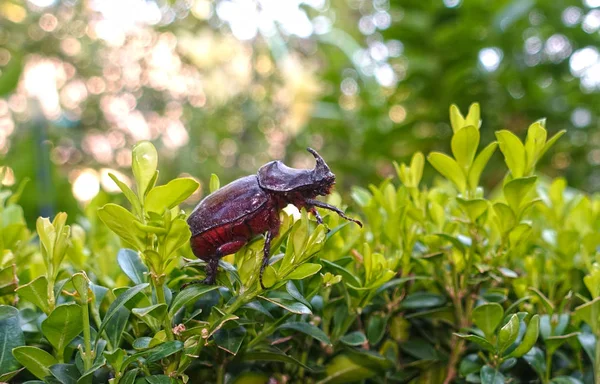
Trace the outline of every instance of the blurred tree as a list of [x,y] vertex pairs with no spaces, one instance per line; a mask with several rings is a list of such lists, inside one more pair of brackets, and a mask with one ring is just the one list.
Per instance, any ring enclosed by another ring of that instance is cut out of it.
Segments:
[[[186,174],[207,182],[209,174],[216,171],[225,183],[274,158],[284,158],[294,166],[311,166],[311,157],[303,150],[308,144],[320,150],[339,176],[341,185],[372,182],[392,173],[391,160],[405,160],[413,151],[447,147],[450,130],[446,111],[452,102],[464,109],[473,101],[480,101],[484,110],[482,134],[491,136],[493,131],[504,127],[522,135],[528,122],[546,116],[548,131],[569,130],[541,169],[550,174],[565,174],[572,185],[595,191],[600,185],[600,133],[595,107],[599,102],[600,74],[599,32],[600,4],[599,0],[514,1],[461,0],[285,0],[173,0],[88,0],[4,0],[0,5],[0,157],[10,169],[3,183],[26,177],[33,179],[24,196],[27,217],[50,214],[58,209],[73,212],[79,208],[69,191],[81,202],[89,201],[100,189],[115,191],[107,172],[129,169],[131,144],[144,138],[155,142],[163,158],[161,171],[170,177]],[[486,183],[494,185],[505,173],[497,153],[492,160],[499,167]]]

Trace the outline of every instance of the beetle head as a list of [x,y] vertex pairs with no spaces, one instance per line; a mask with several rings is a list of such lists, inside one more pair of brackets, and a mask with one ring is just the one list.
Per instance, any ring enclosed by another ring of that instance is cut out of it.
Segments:
[[315,150],[311,148],[306,149],[315,157],[316,163],[315,167],[313,171],[313,180],[316,185],[316,191],[318,195],[326,196],[330,193],[332,188],[335,183],[335,175],[333,174],[324,160]]

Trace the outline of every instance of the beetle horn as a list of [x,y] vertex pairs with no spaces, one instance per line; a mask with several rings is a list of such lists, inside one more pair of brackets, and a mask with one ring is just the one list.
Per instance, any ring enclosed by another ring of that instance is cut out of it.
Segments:
[[325,162],[323,158],[313,149],[309,147],[309,148],[306,149],[315,157],[316,161],[316,165],[314,169],[315,173],[320,176],[323,177],[329,173],[330,173],[330,170],[328,166]]

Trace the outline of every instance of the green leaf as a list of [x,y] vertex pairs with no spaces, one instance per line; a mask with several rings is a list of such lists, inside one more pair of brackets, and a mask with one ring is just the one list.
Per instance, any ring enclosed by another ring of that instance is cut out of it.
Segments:
[[491,352],[495,352],[495,348],[494,347],[489,341],[482,337],[477,335],[471,334],[463,334],[455,333],[455,335],[459,337],[475,343],[482,347],[483,349],[488,351]]
[[210,286],[208,285],[192,285],[181,291],[177,294],[173,300],[169,309],[169,316],[172,317],[183,307],[189,303],[194,302],[207,293],[214,290],[218,289],[219,287],[215,285]]
[[73,303],[58,305],[43,322],[41,326],[43,334],[58,353],[62,355],[66,346],[83,331],[82,309],[80,305]]
[[438,294],[427,292],[416,292],[406,296],[406,298],[401,302],[401,306],[406,309],[420,309],[438,307],[445,304],[446,300],[444,296]]
[[49,302],[48,295],[48,282],[46,276],[41,276],[27,284],[20,286],[16,291],[20,298],[30,302],[40,309],[45,313],[48,314],[50,310],[48,303]]
[[552,355],[559,347],[570,339],[575,338],[579,335],[579,332],[574,332],[565,335],[557,336],[552,336],[545,338],[545,342],[547,349],[547,353]]
[[515,214],[520,214],[520,208],[527,202],[531,200],[527,197],[534,187],[537,180],[537,176],[529,176],[531,177],[520,178],[516,178],[510,181],[503,187],[504,195],[509,205]]
[[555,143],[556,141],[566,133],[566,130],[561,130],[556,134],[549,140],[546,143],[544,147],[540,153],[539,154],[538,159],[542,157]]
[[142,251],[146,248],[144,240],[147,235],[134,224],[138,220],[131,213],[121,206],[115,204],[109,203],[98,210],[98,216],[107,226],[111,230],[127,243],[133,246],[138,250]]
[[321,261],[324,265],[326,269],[332,270],[332,273],[341,275],[346,283],[353,286],[360,286],[361,284],[360,279],[347,269],[333,262],[323,259]]
[[376,313],[370,316],[367,325],[367,337],[371,345],[375,345],[379,343],[382,339],[385,333],[388,323],[389,317],[385,315]]
[[154,348],[138,352],[130,356],[123,362],[121,370],[125,370],[129,365],[141,357],[146,356],[146,363],[152,363],[158,361],[180,351],[183,347],[183,342],[176,340],[174,341],[168,341],[160,344]]
[[479,103],[472,103],[469,108],[468,114],[467,115],[465,119],[465,123],[464,124],[468,126],[469,125],[473,126],[478,129],[479,129],[481,124],[480,113],[480,107]]
[[118,262],[121,269],[130,279],[134,284],[141,284],[147,282],[147,275],[149,271],[148,269],[137,252],[130,249],[123,248],[119,250],[117,257]]
[[196,181],[190,178],[177,178],[164,185],[153,188],[146,197],[144,208],[148,211],[155,212],[162,215],[166,209],[171,209],[183,202],[196,191],[199,185]]
[[12,264],[0,270],[0,296],[14,293],[16,288],[18,287],[18,279],[16,273],[16,264]]
[[522,340],[515,350],[512,351],[509,356],[512,357],[521,357],[525,354],[530,351],[535,344],[538,338],[539,334],[539,326],[540,322],[539,315],[535,314],[530,320]]
[[121,384],[134,384],[139,370],[140,369],[136,368],[126,372],[123,376],[123,378],[118,382]]
[[311,308],[311,304],[305,299],[297,288],[295,284],[291,280],[286,283],[286,291],[296,300],[300,302],[309,308]]
[[520,329],[519,319],[517,315],[513,314],[510,319],[500,330],[498,334],[498,349],[500,353],[502,353],[511,346],[516,340],[519,334],[519,327]]
[[523,355],[523,359],[530,365],[540,378],[544,377],[546,370],[546,364],[543,351],[538,348],[534,346],[529,352]]
[[591,329],[594,334],[598,334],[600,331],[600,297],[596,298],[575,308],[574,313],[574,317],[583,322],[589,325]]
[[471,221],[471,222],[475,222],[482,214],[486,212],[489,206],[489,202],[484,199],[477,199],[467,200],[457,197],[457,201],[463,209]]
[[212,173],[210,177],[209,186],[209,190],[211,194],[220,188],[220,182],[219,178],[216,174]]
[[106,326],[108,322],[117,312],[121,308],[130,300],[149,286],[149,283],[143,283],[130,288],[119,296],[111,303],[101,324],[98,331],[98,334],[102,334],[102,332]]
[[503,203],[497,203],[493,204],[493,209],[496,216],[496,222],[502,234],[506,233],[512,229],[516,224],[516,217],[512,209],[507,205]]
[[246,335],[246,330],[242,327],[237,327],[230,329],[220,329],[214,334],[214,338],[215,342],[218,347],[235,356],[238,353]]
[[327,335],[319,328],[309,323],[305,322],[288,322],[290,323],[285,323],[278,327],[277,330],[286,330],[291,329],[305,334],[312,337],[317,340],[327,345],[331,345],[331,342]]
[[301,314],[312,314],[311,309],[301,303],[297,302],[291,302],[287,301],[277,298],[271,298],[263,296],[257,296],[260,298],[267,301],[272,303],[292,313],[303,315]]
[[322,267],[320,264],[310,263],[304,263],[295,269],[289,274],[284,278],[292,280],[301,280],[313,275],[320,271]]
[[465,175],[463,171],[456,161],[450,157],[442,153],[438,152],[434,152],[429,154],[427,158],[431,165],[441,174],[446,178],[455,184],[455,185],[460,192],[464,191],[466,187],[466,179]]
[[355,331],[347,334],[341,337],[340,340],[343,343],[347,345],[354,346],[362,346],[368,341],[366,337],[363,333],[359,331]]
[[145,376],[144,379],[150,384],[171,384],[172,382],[171,378],[169,376],[165,375],[152,375],[150,376]]
[[244,353],[241,359],[243,361],[259,361],[280,362],[292,364],[300,366],[309,371],[313,371],[313,369],[293,357],[286,354],[280,351],[276,350],[277,351],[253,351]]
[[12,353],[16,360],[39,379],[43,379],[50,374],[49,367],[59,362],[50,354],[42,349],[31,346],[21,346],[13,349]]
[[539,155],[543,149],[546,143],[547,136],[547,132],[543,125],[545,121],[541,120],[530,125],[528,129],[527,137],[525,143],[525,147],[527,159],[527,169],[532,171],[536,163],[539,158]]
[[554,313],[554,309],[555,309],[554,305],[543,293],[536,288],[534,287],[530,287],[529,290],[535,294],[540,301],[544,307],[547,313],[550,314]]
[[514,179],[515,178],[519,178],[524,176],[526,164],[526,154],[524,146],[517,136],[507,130],[496,131],[496,136],[501,150],[505,158],[505,161]]
[[158,156],[156,149],[153,144],[148,141],[142,141],[134,146],[132,152],[132,169],[137,185],[137,192],[141,202],[144,203],[144,198],[149,188],[152,187],[151,182],[154,178],[157,170]]
[[133,211],[136,216],[141,218],[141,214],[142,210],[140,201],[133,191],[126,184],[122,182],[112,173],[108,173],[109,177],[112,179],[122,192],[130,203],[132,207]]
[[172,221],[170,230],[164,241],[164,250],[163,257],[165,261],[168,258],[173,254],[180,248],[185,245],[189,242],[191,236],[191,232],[187,223],[184,219],[179,218]]
[[472,164],[479,145],[480,137],[479,131],[475,126],[469,125],[461,128],[455,132],[451,140],[451,149],[458,165],[467,170]]
[[19,312],[16,308],[4,305],[0,305],[0,374],[5,374],[16,370],[21,367],[18,362],[11,352],[15,348],[25,345],[25,339],[20,325]]
[[496,303],[487,303],[477,307],[473,311],[472,316],[474,324],[482,330],[486,336],[487,339],[491,339],[496,329],[499,325],[502,320],[504,313],[504,311],[501,305]]
[[481,384],[505,384],[505,379],[502,373],[489,366],[485,365],[480,372]]
[[318,382],[318,384],[342,384],[360,381],[375,376],[377,372],[369,368],[359,364],[356,360],[344,354],[336,355],[325,368],[326,374],[325,378]]
[[127,308],[123,307],[117,311],[115,315],[110,318],[107,323],[105,327],[105,333],[108,339],[112,345],[117,346],[119,345],[124,331],[127,325],[129,318],[130,311]]
[[477,188],[481,174],[483,171],[489,160],[495,151],[498,145],[498,142],[493,142],[484,148],[476,157],[469,171],[468,176],[468,183],[469,187],[473,189]]
[[452,104],[450,107],[450,117],[451,125],[453,132],[455,132],[462,128],[465,124],[465,120],[461,113],[459,109],[456,105]]
[[76,384],[81,375],[75,364],[56,364],[52,366],[51,365],[50,370],[52,374],[60,383],[65,384]]

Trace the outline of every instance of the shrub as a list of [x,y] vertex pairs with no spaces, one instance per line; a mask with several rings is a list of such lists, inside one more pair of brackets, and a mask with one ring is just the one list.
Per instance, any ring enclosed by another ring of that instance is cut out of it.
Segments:
[[[180,291],[181,284],[203,274],[202,264],[191,255],[186,214],[177,207],[197,189],[197,182],[183,177],[158,186],[157,154],[150,142],[139,143],[133,150],[132,169],[136,183],[134,190],[113,177],[127,201],[125,206],[112,203],[106,195],[99,195],[86,209],[85,217],[68,226],[66,214],[37,219],[38,249],[17,202],[23,185],[15,191],[3,190],[0,198],[3,258],[0,273],[0,291],[4,305],[0,306],[0,381],[63,383],[132,383],[207,382],[244,384],[274,382],[322,383],[465,382],[501,383],[506,381],[556,383],[591,382],[600,375],[600,266],[598,262],[600,198],[569,189],[563,179],[547,180],[535,175],[535,165],[563,132],[548,139],[543,119],[530,125],[524,142],[507,130],[496,132],[497,141],[480,148],[479,105],[473,104],[465,118],[454,105],[449,111],[453,133],[450,145],[452,156],[432,152],[426,159],[442,175],[432,187],[420,185],[426,157],[417,152],[409,164],[395,164],[399,182],[387,178],[378,185],[353,188],[351,195],[367,225],[363,230],[323,211],[325,225],[317,225],[305,211],[283,210],[280,234],[272,243],[272,260],[265,273],[266,291],[257,283],[264,241],[261,237],[221,261],[217,286],[194,285]],[[496,190],[484,192],[478,183],[488,161],[499,147],[509,171]],[[342,206],[341,196],[335,193],[327,198],[331,204]],[[215,175],[210,182],[211,192],[220,186]]]

